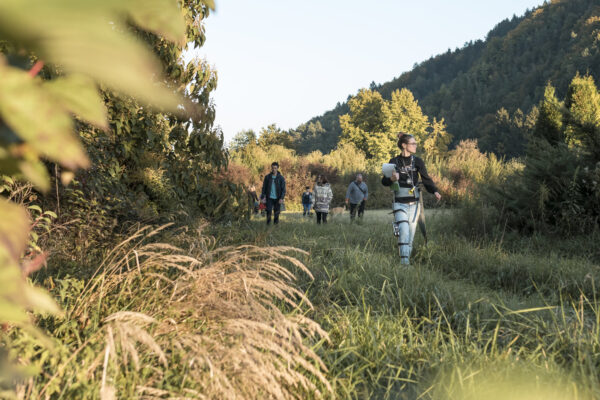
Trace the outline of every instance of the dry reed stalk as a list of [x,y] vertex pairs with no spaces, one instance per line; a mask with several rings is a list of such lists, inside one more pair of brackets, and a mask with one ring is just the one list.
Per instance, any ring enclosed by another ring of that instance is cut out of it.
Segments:
[[[326,375],[326,366],[310,346],[330,339],[319,325],[303,314],[313,306],[303,293],[293,286],[296,277],[290,268],[303,272],[312,278],[310,271],[290,253],[307,254],[300,250],[289,247],[260,248],[255,246],[214,248],[215,240],[199,232],[193,246],[194,256],[190,256],[177,247],[168,244],[147,243],[149,237],[156,235],[161,229],[142,228],[113,249],[67,313],[67,318],[77,318],[83,324],[95,313],[100,313],[103,323],[99,328],[104,332],[105,344],[102,349],[109,349],[112,366],[102,365],[102,353],[89,360],[73,360],[73,368],[87,367],[90,380],[106,374],[107,367],[115,374],[132,374],[143,365],[152,367],[156,372],[152,378],[135,383],[140,397],[150,399],[291,399],[333,397],[333,391]],[[179,370],[183,377],[179,390],[161,388],[162,381],[169,368]],[[279,307],[287,305],[286,313]],[[102,397],[113,394],[109,391]]]

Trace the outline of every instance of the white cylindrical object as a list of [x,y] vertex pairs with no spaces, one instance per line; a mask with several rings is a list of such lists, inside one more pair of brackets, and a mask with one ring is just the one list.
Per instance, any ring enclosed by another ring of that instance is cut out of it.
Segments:
[[391,178],[393,173],[395,172],[395,168],[396,168],[395,164],[388,163],[384,163],[382,166],[382,172],[385,177],[390,178]]

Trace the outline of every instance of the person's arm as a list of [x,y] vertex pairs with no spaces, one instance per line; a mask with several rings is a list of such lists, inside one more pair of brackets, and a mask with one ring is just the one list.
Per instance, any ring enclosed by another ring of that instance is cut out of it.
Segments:
[[368,198],[368,186],[365,184],[364,183],[365,188],[366,188],[364,197],[364,201],[366,201]]
[[286,194],[286,184],[285,179],[282,175],[281,177],[282,181],[282,185],[281,194],[280,202],[283,202]]
[[328,203],[332,203],[331,202],[333,198],[333,193],[331,188],[329,185],[328,190]]
[[434,194],[438,201],[442,198],[437,187],[432,179],[429,175],[424,164],[423,160],[419,159],[416,161],[419,163],[418,167],[418,171],[422,181],[425,187],[428,192]]
[[352,190],[352,182],[348,187],[345,198],[346,205],[347,204],[349,203],[349,198],[351,194]]

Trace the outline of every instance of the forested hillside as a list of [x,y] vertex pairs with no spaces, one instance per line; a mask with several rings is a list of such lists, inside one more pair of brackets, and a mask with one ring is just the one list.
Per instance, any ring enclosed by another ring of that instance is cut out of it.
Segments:
[[[600,75],[600,55],[598,44],[600,37],[600,0],[555,0],[523,15],[502,21],[487,34],[485,41],[470,42],[460,49],[435,56],[389,82],[378,85],[372,84],[370,89],[378,91],[386,99],[390,99],[393,91],[406,88],[412,92],[427,116],[445,120],[448,132],[452,135],[455,143],[467,138],[477,138],[482,150],[508,156],[516,156],[524,154],[523,128],[535,120],[536,106],[542,98],[546,84],[551,82],[560,98],[565,95],[570,81],[577,73],[588,74],[597,79]],[[313,118],[293,131],[297,141],[296,150],[303,153],[318,150],[326,153],[336,146],[341,132],[339,117],[349,112],[348,104],[344,102],[321,116]]]

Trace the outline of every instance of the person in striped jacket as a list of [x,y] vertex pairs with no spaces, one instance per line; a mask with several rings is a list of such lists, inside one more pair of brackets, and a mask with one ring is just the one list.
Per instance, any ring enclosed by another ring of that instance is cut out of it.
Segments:
[[333,195],[332,191],[327,179],[324,175],[321,175],[320,181],[315,185],[313,200],[313,207],[316,213],[317,224],[323,223],[327,223],[327,216],[329,212],[329,208]]

